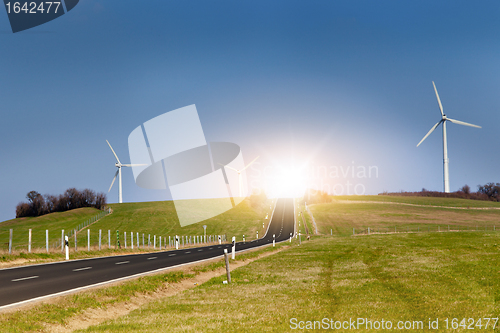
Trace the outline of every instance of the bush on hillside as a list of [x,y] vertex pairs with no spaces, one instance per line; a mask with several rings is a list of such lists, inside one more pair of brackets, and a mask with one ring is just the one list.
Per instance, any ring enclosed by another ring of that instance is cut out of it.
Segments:
[[64,194],[57,196],[47,194],[43,196],[39,193],[35,191],[28,192],[27,196],[28,202],[21,202],[16,207],[16,218],[25,217],[34,217],[56,212],[66,211],[78,208],[89,207],[93,207],[99,209],[103,209],[106,204],[106,195],[103,193],[96,193],[88,188],[81,191],[74,188],[70,188],[65,191]]
[[301,203],[303,204],[304,202],[308,204],[324,203],[328,203],[331,202],[331,196],[327,193],[319,190],[307,189],[305,193]]

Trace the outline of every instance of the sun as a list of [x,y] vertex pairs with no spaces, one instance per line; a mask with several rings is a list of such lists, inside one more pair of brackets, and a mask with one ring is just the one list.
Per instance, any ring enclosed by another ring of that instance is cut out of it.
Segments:
[[306,178],[302,169],[291,167],[281,167],[279,166],[274,168],[273,173],[267,177],[267,193],[270,198],[296,198],[304,195],[306,188]]

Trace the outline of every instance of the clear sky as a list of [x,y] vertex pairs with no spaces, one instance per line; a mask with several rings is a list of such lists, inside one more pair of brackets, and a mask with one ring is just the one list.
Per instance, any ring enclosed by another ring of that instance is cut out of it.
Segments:
[[[15,205],[31,190],[58,195],[70,187],[107,192],[115,171],[114,158],[105,141],[109,140],[124,164],[129,161],[127,139],[131,131],[142,123],[165,112],[196,103],[207,141],[233,141],[241,146],[246,161],[261,156],[249,175],[252,181],[264,183],[257,175],[266,167],[297,168],[307,163],[309,169],[327,168],[329,173],[314,180],[347,189],[347,181],[369,194],[391,191],[443,190],[442,133],[437,129],[420,147],[415,146],[441,117],[432,86],[435,80],[446,113],[449,117],[483,126],[479,129],[448,124],[451,191],[468,184],[473,188],[487,182],[499,182],[500,64],[500,2],[496,1],[291,1],[250,1],[82,0],[72,11],[53,21],[26,31],[12,34],[5,9],[0,8],[0,107],[2,118],[0,137],[0,221],[15,217]],[[135,185],[131,169],[123,172],[124,202],[169,199],[168,192],[145,190]],[[364,178],[346,171],[353,166],[358,170],[375,166],[378,172]],[[117,187],[108,194],[108,202],[118,202]]]

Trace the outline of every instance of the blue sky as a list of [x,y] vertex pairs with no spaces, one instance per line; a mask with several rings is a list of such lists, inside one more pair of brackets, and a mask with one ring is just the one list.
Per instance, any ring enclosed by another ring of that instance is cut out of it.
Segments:
[[[431,81],[435,81],[448,117],[484,126],[477,129],[452,124],[448,126],[451,189],[456,190],[466,183],[473,187],[491,181],[498,182],[498,133],[500,97],[500,3],[496,1],[469,2],[457,1],[168,1],[83,0],[68,14],[38,27],[13,35],[4,9],[0,9],[0,106],[3,122],[0,144],[1,163],[0,220],[14,218],[16,204],[24,199],[28,190],[58,194],[71,187],[107,192],[115,170],[113,156],[104,140],[108,139],[123,162],[129,162],[127,139],[131,131],[140,124],[162,113],[196,103],[207,141],[227,141],[240,144],[246,161],[260,155],[258,169],[271,165],[285,167],[305,164],[330,167],[377,166],[378,177],[367,178],[351,177],[329,178],[324,181],[331,184],[360,183],[368,195],[388,191],[443,190],[441,130],[437,130],[419,148],[415,146],[440,117]],[[124,170],[124,202],[169,199],[169,193],[142,189],[135,185],[131,170]],[[108,194],[108,202],[117,202],[117,187]]]

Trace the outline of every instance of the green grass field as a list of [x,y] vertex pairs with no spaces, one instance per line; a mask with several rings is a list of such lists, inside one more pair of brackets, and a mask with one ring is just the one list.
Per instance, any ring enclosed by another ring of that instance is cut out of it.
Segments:
[[405,203],[420,205],[428,205],[450,207],[495,207],[500,209],[500,202],[487,201],[463,199],[433,197],[403,196],[374,195],[357,196],[354,195],[350,196],[334,196],[332,197],[334,201],[340,201],[344,200],[353,201],[369,201],[382,202]]
[[[144,232],[146,241],[148,234],[165,237],[179,235],[191,236],[198,235],[203,235],[203,225],[207,225],[207,235],[227,234],[228,237],[236,236],[240,241],[245,233],[247,239],[255,239],[257,230],[261,231],[265,217],[270,211],[268,201],[256,208],[251,207],[247,199],[236,207],[222,214],[202,222],[183,227],[179,225],[173,201],[113,204],[108,205],[114,211],[88,227],[91,231],[91,246],[96,247],[98,243],[98,230],[102,229],[102,244],[108,244],[107,230],[111,230],[113,248],[116,242],[116,230],[120,230],[120,242],[124,245],[123,232],[127,232],[128,244],[130,245],[130,232],[134,232],[134,243],[136,243],[136,233],[139,232],[142,246],[142,236]],[[27,252],[28,243],[28,229],[32,228],[32,248],[45,250],[45,230],[49,229],[49,245],[61,239],[61,230],[74,230],[80,224],[99,213],[95,208],[84,208],[66,212],[49,214],[41,217],[16,219],[0,223],[0,250],[6,251],[8,249],[9,229],[13,229],[13,240],[14,250]],[[87,227],[77,234],[77,245],[83,249],[87,247]],[[74,238],[70,236],[70,247],[74,248]]]
[[7,250],[9,239],[9,229],[13,229],[13,250],[26,250],[28,243],[28,229],[32,229],[32,248],[45,247],[45,230],[49,229],[49,244],[53,244],[56,240],[60,240],[61,236],[61,229],[70,230],[100,213],[100,211],[94,208],[80,208],[71,211],[54,213],[38,217],[29,217],[10,220],[0,223],[0,250]]
[[[233,285],[222,285],[223,276],[214,278],[205,284],[175,296],[155,301],[123,317],[89,328],[84,332],[239,332],[291,332],[294,323],[330,318],[336,321],[363,318],[373,321],[391,321],[394,329],[399,321],[413,326],[409,331],[427,331],[429,319],[439,318],[440,331],[445,331],[446,318],[451,331],[452,319],[473,318],[476,326],[478,318],[498,318],[500,314],[500,281],[498,277],[500,269],[500,233],[464,232],[460,233],[434,233],[378,235],[359,237],[319,237],[312,241],[303,241],[300,247],[295,244],[289,249],[239,268],[232,273]],[[482,331],[492,332],[493,320],[485,330],[486,319],[481,319]],[[362,325],[357,331],[366,332],[373,331]],[[470,331],[460,326],[455,332]],[[421,322],[425,329],[416,329]]]
[[[491,229],[495,226],[500,229],[500,209],[463,209],[468,207],[473,208],[500,208],[500,203],[458,199],[409,197],[369,196],[358,196],[354,197],[334,197],[333,203],[309,205],[317,223],[319,232],[323,234],[330,234],[330,229],[333,229],[333,233],[339,235],[352,235],[353,228],[359,231],[369,228],[373,230],[381,229],[393,231],[395,227],[402,231],[410,229],[410,231],[425,230],[437,231],[439,226],[440,230],[447,230],[448,226],[452,229],[473,229],[477,227]],[[421,206],[404,205],[400,203],[416,204]],[[449,207],[457,207],[460,209],[453,209]]]
[[[88,328],[83,332],[271,332],[316,331],[298,329],[299,324],[306,327],[326,318],[336,321],[347,321],[362,318],[378,323],[390,321],[395,332],[398,324],[409,326],[408,332],[457,332],[476,331],[493,332],[493,321],[486,318],[500,318],[500,209],[454,209],[449,207],[499,207],[494,203],[457,199],[366,196],[362,197],[335,198],[333,203],[310,205],[322,236],[315,236],[299,245],[297,239],[279,253],[258,260],[232,271],[232,284],[224,285],[225,276],[218,276],[201,285],[170,297],[157,298],[128,314]],[[114,304],[126,302],[123,292],[147,293],[166,282],[175,283],[183,276],[162,275],[125,283],[122,287],[112,287],[63,298],[53,304],[41,305],[32,310],[0,315],[0,331],[19,332],[28,330],[43,331],[46,323],[64,323],[88,308],[96,308],[106,311]],[[389,226],[401,228],[403,232],[352,236],[352,228],[373,228]],[[448,225],[454,229],[460,227],[462,232],[432,232],[406,233],[405,227],[443,227]],[[131,203],[121,219],[117,212],[105,219],[127,220],[121,226],[132,225],[135,208]],[[229,217],[257,228],[261,227],[261,220],[253,224],[251,214],[240,213]],[[149,206],[150,220],[160,220],[168,213],[154,214],[154,208]],[[487,231],[465,231],[467,227],[474,230],[476,225],[487,226]],[[362,325],[355,330],[362,332],[379,331]],[[429,320],[435,323],[438,318],[439,329],[429,329]],[[214,222],[213,228],[223,223],[222,219]],[[423,206],[402,205],[398,203],[409,203]],[[27,324],[33,321],[37,322],[37,327]],[[202,267],[194,271],[203,271],[207,269]],[[220,262],[212,265],[219,268]],[[335,231],[330,237],[330,229]]]

